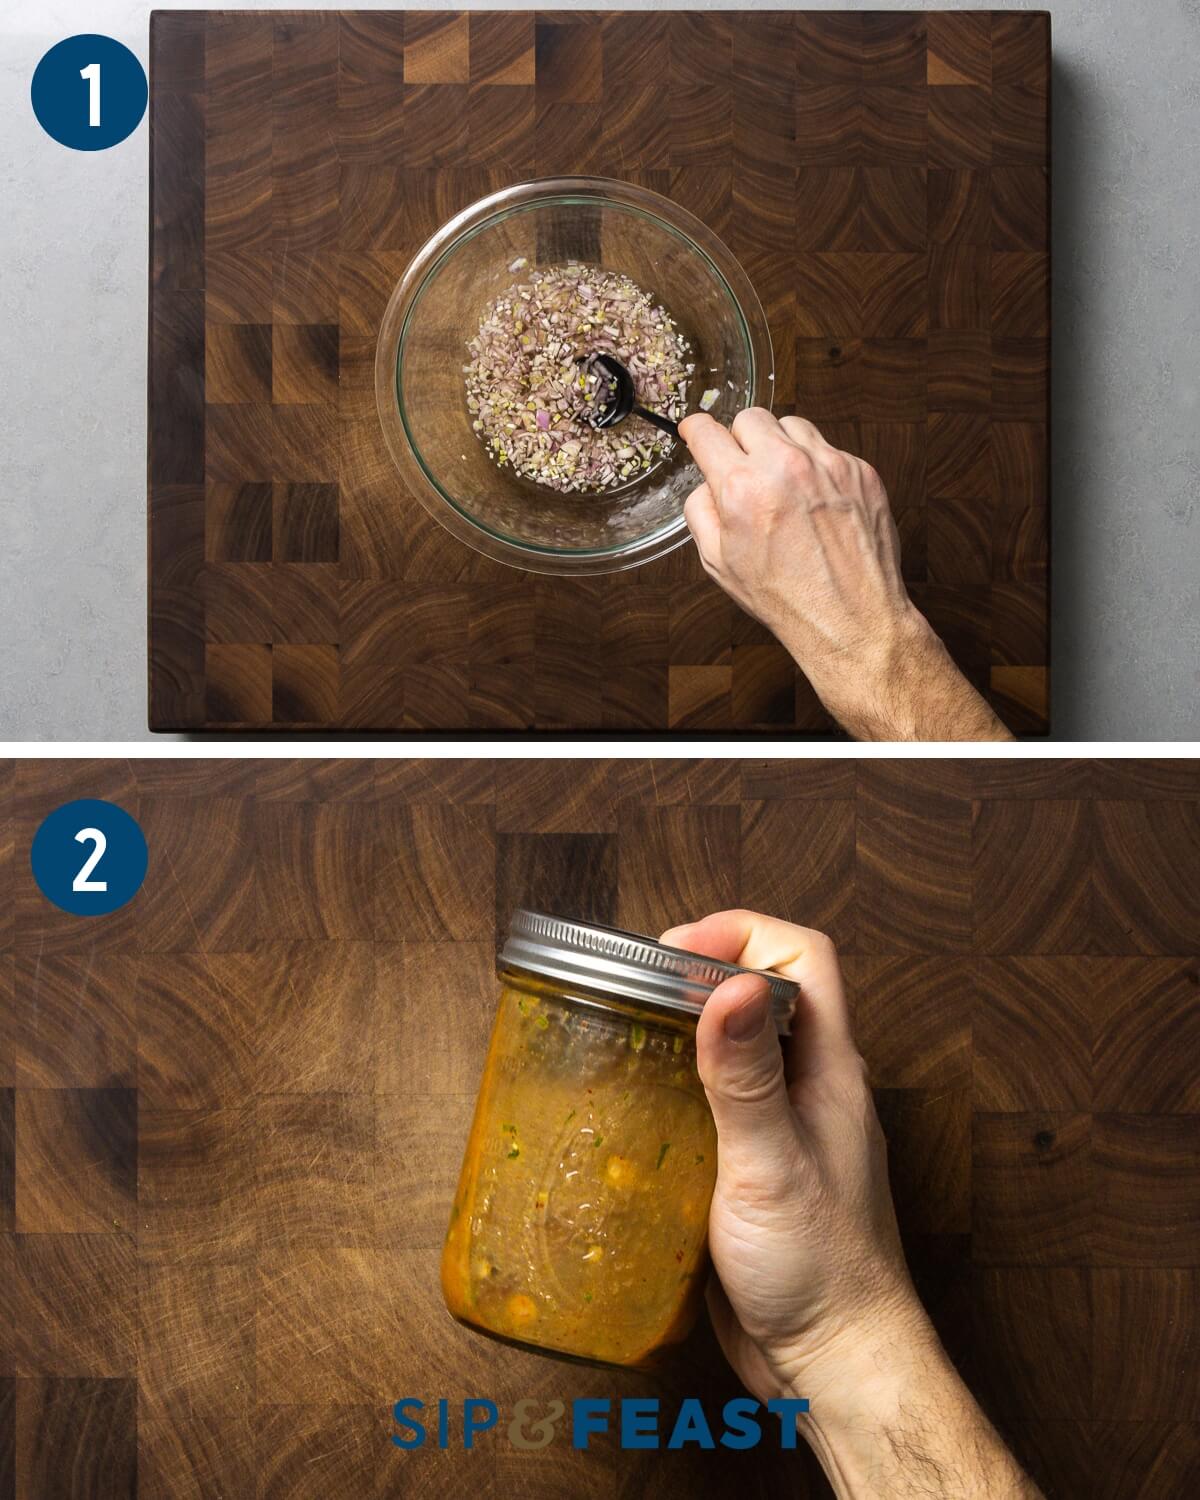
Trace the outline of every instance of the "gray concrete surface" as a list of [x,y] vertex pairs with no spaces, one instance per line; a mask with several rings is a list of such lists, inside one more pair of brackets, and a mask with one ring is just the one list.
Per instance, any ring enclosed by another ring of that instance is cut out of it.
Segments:
[[[1054,738],[1089,740],[1200,739],[1200,203],[1196,166],[1200,135],[1200,0],[1067,0],[1053,8],[1056,63],[1054,86]],[[107,153],[85,154],[62,149],[41,132],[29,109],[29,80],[39,58],[52,43],[78,31],[106,31],[146,58],[149,6],[129,0],[8,0],[0,24],[0,182],[4,194],[0,232],[0,386],[4,402],[0,460],[0,741],[145,739],[144,492],[147,157],[146,125]],[[905,8],[842,0],[815,8]]]

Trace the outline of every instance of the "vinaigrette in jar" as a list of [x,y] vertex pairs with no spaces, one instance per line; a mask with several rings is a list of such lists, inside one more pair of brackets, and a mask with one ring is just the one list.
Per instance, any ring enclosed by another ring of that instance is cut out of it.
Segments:
[[[707,1267],[707,1219],[716,1173],[716,1132],[695,1063],[695,1025],[705,995],[736,968],[662,947],[653,940],[533,913],[517,912],[501,960],[502,991],[442,1258],[442,1286],[448,1308],[458,1320],[489,1334],[567,1356],[611,1364],[645,1366],[687,1334],[697,1312]],[[767,975],[779,1018],[790,1014],[796,986]]]

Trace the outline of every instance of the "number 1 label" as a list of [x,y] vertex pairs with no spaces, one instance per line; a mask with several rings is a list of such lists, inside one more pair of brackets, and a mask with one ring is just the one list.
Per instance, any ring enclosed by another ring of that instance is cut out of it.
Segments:
[[89,89],[89,126],[97,128],[101,125],[100,102],[100,63],[93,62],[80,70],[80,77],[88,81]]
[[67,37],[49,48],[37,64],[30,84],[30,100],[37,122],[50,138],[69,149],[85,152],[103,151],[125,140],[144,118],[149,90],[144,66],[128,47],[111,37],[89,32]]

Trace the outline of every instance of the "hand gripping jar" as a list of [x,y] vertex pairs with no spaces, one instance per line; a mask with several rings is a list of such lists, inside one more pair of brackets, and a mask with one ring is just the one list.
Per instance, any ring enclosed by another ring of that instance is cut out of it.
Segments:
[[[446,1304],[456,1319],[491,1336],[569,1357],[624,1366],[647,1366],[688,1332],[697,1312],[707,1268],[707,1218],[716,1175],[716,1131],[696,1068],[694,1031],[703,1003],[714,988],[740,968],[605,927],[518,910],[499,959],[500,999],[442,1258],[441,1277]],[[793,982],[766,973],[777,1028],[785,1033],[799,988]]]

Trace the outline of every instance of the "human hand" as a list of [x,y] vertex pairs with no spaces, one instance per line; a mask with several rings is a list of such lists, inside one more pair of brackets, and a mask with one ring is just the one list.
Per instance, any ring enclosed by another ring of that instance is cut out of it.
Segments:
[[712,992],[697,1027],[697,1062],[718,1130],[718,1175],[709,1219],[709,1245],[718,1280],[709,1285],[709,1308],[722,1349],[745,1384],[762,1400],[785,1394],[813,1395],[813,1385],[837,1377],[846,1358],[883,1337],[927,1337],[927,1323],[905,1266],[888,1184],[886,1150],[861,1058],[853,1041],[838,958],[831,941],[820,933],[746,911],[726,911],[664,933],[664,943],[754,968],[773,970],[799,982],[802,992],[789,1040],[781,1048],[771,1021],[766,985],[750,976],[735,976]]
[[778,420],[762,408],[739,411],[729,431],[705,413],[692,414],[679,430],[706,479],[687,499],[684,513],[706,570],[745,611],[768,627],[795,658],[829,711],[856,737],[872,739],[927,739],[1008,738],[1003,726],[954,665],[938,637],[910,599],[901,574],[899,540],[882,479],[869,464],[828,444],[813,423],[792,415]]
[[785,1047],[779,1045],[763,980],[738,974],[712,992],[697,1023],[697,1063],[718,1131],[718,1170],[709,1223],[709,1245],[716,1275],[708,1287],[709,1309],[718,1338],[733,1368],[758,1400],[805,1397],[811,1411],[797,1422],[842,1500],[910,1500],[936,1493],[971,1500],[1040,1500],[1040,1493],[1016,1463],[957,1375],[915,1293],[904,1260],[887,1178],[886,1150],[861,1056],[855,1048],[837,954],[825,935],[748,911],[723,911],[663,933],[663,943],[792,978],[802,989]]

